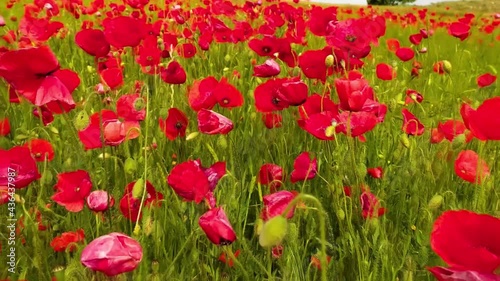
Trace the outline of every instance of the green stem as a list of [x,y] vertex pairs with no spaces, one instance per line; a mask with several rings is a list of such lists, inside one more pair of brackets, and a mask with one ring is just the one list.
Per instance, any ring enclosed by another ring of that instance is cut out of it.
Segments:
[[228,248],[226,251],[226,253],[233,262],[240,268],[244,275],[246,280],[248,280],[250,279],[248,273],[245,269],[245,268],[238,260],[234,254],[231,248]]
[[327,269],[326,246],[326,214],[322,205],[320,201],[315,197],[311,195],[302,193],[298,195],[290,202],[281,215],[285,217],[292,208],[302,200],[308,200],[314,202],[317,206],[319,214],[320,230],[321,249],[321,253],[319,256],[321,264],[321,281],[327,281]]

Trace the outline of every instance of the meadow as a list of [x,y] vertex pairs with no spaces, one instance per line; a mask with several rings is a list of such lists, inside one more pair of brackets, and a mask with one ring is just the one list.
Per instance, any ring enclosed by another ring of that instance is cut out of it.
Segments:
[[0,11],[0,280],[93,280],[300,280],[404,280],[500,281],[500,161],[500,96],[497,77],[500,66],[500,10],[459,6],[417,7],[331,7],[295,2],[206,0],[202,1],[98,0],[7,0]]

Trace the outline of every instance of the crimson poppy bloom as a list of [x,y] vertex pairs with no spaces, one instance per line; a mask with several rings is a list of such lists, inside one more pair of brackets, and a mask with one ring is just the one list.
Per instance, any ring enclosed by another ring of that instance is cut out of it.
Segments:
[[[437,130],[438,129],[449,142],[453,141],[453,139],[459,135],[467,133],[466,132],[466,127],[464,123],[462,121],[458,120],[449,120],[443,123],[439,122]],[[471,134],[467,134],[466,136],[466,140],[469,141],[472,139],[473,135]]]
[[112,67],[114,68],[108,68],[101,71],[99,72],[102,83],[106,84],[111,90],[115,90],[123,86],[124,82],[123,74],[121,69],[117,67]]
[[[141,206],[143,186],[144,182],[138,181],[134,181],[126,185],[124,194],[120,200],[119,208],[124,217],[128,219],[133,222],[136,222],[137,220],[142,218],[142,213],[143,212],[139,213],[140,206]],[[160,206],[161,202],[164,197],[162,193],[156,191],[155,187],[148,181],[146,181],[146,193],[143,207],[141,211],[146,207],[156,206]]]
[[407,89],[406,94],[405,105],[411,104],[411,103],[415,102],[420,103],[422,102],[424,98],[423,98],[422,94],[415,90],[411,89]]
[[0,136],[5,136],[9,134],[10,134],[11,129],[9,120],[6,116],[6,118],[0,119]]
[[86,267],[92,270],[101,272],[109,276],[115,276],[122,273],[133,271],[138,266],[142,259],[143,255],[141,244],[132,238],[121,233],[114,232],[99,237],[95,239],[84,248],[80,257],[81,263]]
[[363,78],[359,77],[347,77],[349,78],[335,79],[335,88],[339,98],[340,102],[340,109],[344,110],[353,111],[361,111],[367,100],[374,100],[374,93],[367,80]]
[[198,111],[204,109],[210,110],[217,104],[217,100],[213,90],[218,86],[218,81],[212,75],[201,80],[197,80],[193,82],[193,85],[189,88],[188,95],[188,101],[190,106],[193,110]]
[[44,162],[45,160],[50,161],[52,161],[54,157],[54,150],[51,143],[49,141],[41,139],[32,139],[24,145],[25,147],[29,148],[32,155],[35,160],[39,162]]
[[96,29],[83,29],[78,32],[75,36],[75,43],[83,50],[88,54],[97,58],[104,57],[109,53],[110,49],[110,44],[106,40],[105,36],[102,30]]
[[383,171],[382,167],[378,166],[380,167],[372,168],[367,168],[367,173],[372,177],[376,179],[379,179],[383,177]]
[[173,61],[168,64],[166,68],[161,68],[160,71],[160,76],[163,81],[169,84],[181,84],[185,83],[187,75],[183,67],[177,61]]
[[217,207],[209,210],[199,218],[199,224],[209,240],[216,245],[220,245],[224,246],[232,244],[237,238],[235,233],[224,211],[221,207]]
[[294,164],[294,169],[290,175],[292,184],[293,183],[300,181],[308,180],[312,179],[316,176],[317,170],[317,159],[315,158],[311,160],[310,156],[308,152],[303,152],[295,159]]
[[[297,193],[284,190],[282,191],[278,191],[264,196],[263,199],[264,207],[260,214],[260,218],[265,221],[267,221],[272,218],[276,216],[282,215],[285,210],[289,204],[294,199]],[[288,213],[283,215],[288,219],[290,219],[294,216],[295,206],[293,206]]]
[[482,273],[494,273],[500,266],[500,246],[498,238],[500,235],[500,219],[486,214],[479,214],[466,210],[453,210],[445,212],[435,221],[430,240],[432,249],[453,269],[460,270],[467,270],[476,271]]
[[89,175],[86,171],[82,170],[77,170],[77,171],[61,173],[57,175],[58,180],[55,186],[56,193],[50,198],[60,205],[65,207],[67,211],[72,212],[78,212],[83,210],[84,205],[86,197],[89,195],[92,188],[92,184],[91,179]]
[[379,217],[385,214],[386,209],[381,207],[378,198],[366,188],[363,188],[363,191],[360,197],[360,200],[362,208],[362,214],[363,218],[374,218]]
[[497,78],[496,76],[489,73],[484,73],[486,74],[480,75],[477,79],[477,84],[479,88],[481,88],[489,86],[495,82]]
[[[307,119],[303,120],[299,123],[300,127],[317,138],[321,140],[332,140],[336,137],[333,136],[336,131],[336,125],[338,124],[339,114],[338,112],[328,111],[324,111],[310,115],[309,115]],[[333,129],[333,131],[327,131]]]
[[445,137],[443,133],[437,128],[433,128],[431,131],[431,135],[430,142],[433,143],[439,143],[444,140]]
[[427,270],[431,272],[438,281],[500,281],[500,276],[495,274],[487,273],[483,273],[475,271],[469,270],[462,270],[450,268],[440,267],[428,267]]
[[211,110],[202,109],[197,113],[198,124],[198,128],[201,133],[212,135],[215,134],[228,134],[232,130],[234,125],[231,120],[224,116]]
[[471,150],[464,150],[459,153],[456,159],[454,164],[455,172],[460,178],[471,183],[475,183],[480,184],[484,179],[490,175],[489,169],[487,163],[477,155],[477,153]]
[[345,111],[340,114],[336,117],[335,132],[338,133],[342,133],[350,137],[357,137],[362,135],[372,130],[376,126],[379,121],[377,116],[372,112],[363,111],[355,112],[351,112]]
[[159,124],[160,128],[164,133],[169,140],[174,140],[178,137],[185,137],[188,124],[188,119],[184,112],[176,108],[170,108],[168,111],[168,115],[166,119],[159,118]]
[[400,43],[398,39],[392,38],[390,38],[386,40],[387,49],[391,52],[395,53],[400,47]]
[[[318,255],[314,255],[310,257],[312,258],[311,259],[310,264],[317,269],[319,270],[323,269],[321,267],[321,263],[320,259]],[[332,257],[327,255],[326,257],[327,265],[330,263]]]
[[264,64],[259,65],[255,65],[253,69],[253,76],[258,77],[272,77],[278,75],[281,71],[281,69],[279,65],[275,60],[271,59],[267,59]]
[[331,7],[323,7],[314,5],[310,11],[311,14],[307,23],[308,26],[311,32],[312,33],[317,36],[323,36],[327,35],[327,31],[328,27],[336,23],[337,21],[337,16],[336,18],[338,7],[333,6]]
[[263,185],[269,185],[272,192],[273,191],[274,191],[281,186],[281,184],[284,178],[283,172],[283,168],[281,166],[274,164],[270,163],[266,163],[261,166],[259,170],[258,178],[258,182]]
[[500,140],[500,130],[497,129],[500,127],[500,113],[498,109],[500,106],[500,97],[496,97],[485,100],[475,111],[468,104],[464,104],[461,109],[461,113],[465,126],[473,133],[475,137],[481,140]]
[[306,84],[297,77],[292,78],[273,78],[257,86],[254,92],[256,111],[267,113],[267,112],[280,111],[291,106],[298,106],[302,104],[306,101],[308,94],[308,88]]
[[197,51],[196,52],[196,47],[191,43],[185,43],[177,46],[177,50],[180,56],[184,58],[190,58],[195,56]]
[[210,183],[208,178],[203,170],[199,160],[194,161],[190,160],[176,165],[170,172],[167,178],[167,182],[177,195],[181,196],[187,201],[194,201],[199,204],[203,200],[210,189]]
[[412,48],[402,47],[404,48],[399,48],[395,53],[398,58],[402,61],[405,62],[413,59],[415,55],[415,53]]
[[116,103],[116,110],[117,116],[125,120],[136,121],[141,121],[145,119],[146,112],[145,107],[146,102],[143,98],[139,96],[141,95],[137,93],[135,94],[128,94],[120,96]]
[[385,63],[378,63],[376,67],[376,72],[377,78],[381,79],[382,80],[389,81],[395,79],[397,75],[396,71],[389,65]]
[[243,105],[244,101],[243,96],[239,90],[234,86],[228,82],[226,77],[222,77],[213,91],[214,91],[215,98],[220,106],[226,108],[230,108],[239,107]]
[[372,40],[371,36],[376,34],[369,34],[366,32],[369,26],[367,21],[366,23],[361,19],[351,19],[353,18],[335,23],[328,31],[326,38],[327,44],[330,46],[335,47],[357,58],[362,58],[367,56],[371,52],[370,41]]
[[467,24],[460,22],[455,22],[451,24],[448,29],[448,32],[450,35],[460,39],[462,41],[464,41],[470,34],[470,28],[471,28],[469,24]]
[[92,192],[91,192],[87,198],[86,201],[87,205],[89,209],[95,212],[103,212],[114,205],[114,198],[109,195],[107,191],[101,190],[96,190]]
[[[298,64],[305,76],[311,79],[318,79],[323,82],[326,82],[326,77],[332,75],[334,71],[333,65],[335,64],[334,53],[332,47],[328,46],[324,48],[319,50],[308,50],[303,53],[299,56],[299,64]],[[329,55],[332,59],[330,63],[326,61]]]
[[282,126],[282,115],[278,113],[265,113],[262,115],[262,119],[267,129],[268,128],[269,129],[278,128]]
[[423,38],[422,34],[418,33],[417,34],[413,34],[409,36],[409,41],[414,45],[419,45],[423,39]]
[[63,252],[67,250],[67,248],[69,252],[72,252],[76,250],[76,244],[80,243],[80,244],[84,242],[85,237],[83,229],[78,229],[77,231],[71,232],[65,232],[61,234],[62,235],[56,237],[51,241],[50,245],[54,250],[56,252]]
[[[36,163],[31,154],[29,148],[21,146],[16,146],[8,150],[0,149],[0,166],[0,186],[11,186],[17,189],[21,189],[27,186],[32,182],[40,178],[41,176],[38,171]],[[11,181],[13,177],[14,181]]]
[[104,19],[102,23],[104,30],[103,32],[106,40],[111,45],[117,48],[132,47],[137,47],[140,43],[146,34],[146,28],[145,24],[142,19],[137,19],[132,17],[124,16],[119,16],[117,17]]
[[402,110],[403,117],[404,117],[402,129],[406,134],[416,136],[422,135],[424,132],[425,127],[424,126],[412,113],[405,108],[405,109]]

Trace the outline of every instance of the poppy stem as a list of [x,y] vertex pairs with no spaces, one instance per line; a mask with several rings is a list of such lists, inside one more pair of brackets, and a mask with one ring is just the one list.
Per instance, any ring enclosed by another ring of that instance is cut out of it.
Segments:
[[318,209],[320,228],[321,255],[320,253],[319,256],[320,261],[322,270],[321,271],[321,281],[327,281],[327,269],[326,246],[326,213],[320,201],[315,197],[311,195],[307,194],[301,193],[294,198],[287,206],[281,215],[284,217],[290,212],[293,207],[303,200],[308,200],[314,202]]
[[230,247],[228,247],[226,252],[229,257],[234,263],[235,264],[240,268],[243,273],[245,277],[245,280],[249,280],[249,276],[247,271],[245,270],[244,266],[240,263]]

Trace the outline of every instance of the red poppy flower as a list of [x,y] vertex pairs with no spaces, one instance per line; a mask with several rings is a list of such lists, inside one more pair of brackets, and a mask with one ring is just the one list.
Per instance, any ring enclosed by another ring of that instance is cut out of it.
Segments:
[[170,108],[168,111],[168,115],[166,119],[159,118],[159,125],[161,129],[169,140],[174,140],[178,137],[185,137],[188,124],[188,119],[184,112],[176,108]]
[[11,129],[9,120],[6,116],[6,118],[0,119],[0,138],[1,136],[5,136],[9,134],[10,134]]
[[224,246],[232,244],[236,239],[236,234],[233,229],[224,211],[221,207],[217,207],[209,210],[199,218],[199,224],[209,240],[216,245],[220,245]]
[[[296,197],[296,193],[284,190],[282,191],[278,191],[265,196],[263,198],[264,207],[261,212],[260,217],[262,220],[267,221],[272,218],[283,214],[283,213],[291,201]],[[287,219],[291,219],[293,217],[295,209],[294,205],[288,212],[287,214],[284,214]]]
[[73,232],[65,232],[61,234],[62,235],[56,237],[51,241],[50,245],[54,250],[56,252],[63,252],[67,250],[67,248],[69,252],[72,252],[76,250],[76,245],[74,244],[79,244],[77,243],[83,244],[85,237],[83,229],[78,229],[77,231]]
[[266,112],[279,111],[290,106],[298,106],[306,101],[308,93],[308,86],[297,77],[293,78],[276,78],[268,80],[256,87],[254,93],[256,109],[260,112]]
[[423,124],[409,111],[407,109],[403,109],[402,111],[403,117],[404,117],[402,130],[407,134],[410,135],[418,136],[423,134],[425,128]]
[[401,61],[405,62],[413,59],[415,55],[415,53],[412,48],[403,47],[405,48],[400,48],[396,51],[396,55]]
[[482,273],[494,273],[500,266],[500,244],[497,238],[500,237],[500,219],[486,214],[479,214],[464,210],[459,210],[455,211],[446,211],[435,221],[430,240],[432,249],[452,268],[458,270],[470,270]]
[[348,19],[346,20],[337,22],[333,27],[328,28],[328,33],[326,37],[327,44],[330,46],[335,47],[357,58],[361,58],[366,57],[371,51],[370,42],[375,34],[368,34],[367,31],[370,25],[362,19]]
[[208,178],[203,170],[199,160],[194,161],[190,160],[177,165],[171,170],[167,178],[168,183],[175,193],[183,198],[187,201],[194,201],[199,204],[203,200],[210,189],[210,183]]
[[227,77],[222,77],[213,91],[215,95],[215,98],[220,106],[226,108],[230,108],[239,107],[243,105],[244,101],[243,96],[239,90],[227,81]]
[[138,94],[128,94],[120,96],[117,102],[116,106],[116,110],[117,115],[125,120],[136,121],[141,121],[145,119],[145,113],[146,115],[145,106],[145,100]]
[[476,271],[468,270],[460,270],[451,268],[437,267],[426,268],[434,275],[438,281],[500,281],[500,276],[495,274],[487,273],[481,273]]
[[460,39],[462,41],[466,39],[470,34],[470,26],[471,25],[460,22],[455,22],[451,24],[448,29],[448,33],[453,36]]
[[279,245],[272,247],[271,252],[273,258],[275,259],[279,259],[283,254],[284,250],[284,246],[282,245]]
[[477,84],[479,88],[481,88],[489,86],[495,82],[497,78],[496,76],[489,73],[484,73],[486,74],[480,75],[477,79]]
[[[139,181],[135,181],[130,183],[126,186],[124,195],[120,200],[119,208],[124,217],[128,219],[133,222],[135,222],[142,217],[142,211],[140,214],[139,211],[141,204],[143,191],[144,185],[143,187],[144,182]],[[162,193],[156,191],[154,186],[148,181],[146,181],[146,192],[145,196],[144,203],[142,210],[146,207],[157,206],[161,206],[161,201],[164,197]]]
[[188,92],[188,101],[190,106],[193,110],[198,111],[204,109],[210,110],[217,104],[217,100],[213,90],[218,86],[218,81],[212,75],[201,80],[194,81]]
[[393,80],[397,75],[396,71],[389,65],[385,63],[378,63],[376,67],[376,74],[379,79],[387,81]]
[[335,79],[335,88],[339,98],[340,102],[340,109],[344,110],[353,111],[361,111],[367,100],[374,100],[374,94],[373,90],[368,83],[368,81],[360,77],[348,77],[350,78]]
[[336,119],[335,129],[336,133],[342,133],[348,136],[353,137],[357,137],[362,135],[372,130],[376,126],[379,121],[377,117],[374,113],[370,112],[363,111],[357,112],[351,112],[345,111],[338,115]]
[[362,209],[362,214],[363,218],[375,218],[381,216],[385,213],[386,209],[381,207],[377,197],[368,190],[364,189],[362,194],[361,194],[360,198]]
[[460,152],[456,159],[454,164],[455,172],[460,178],[471,183],[475,183],[480,184],[484,179],[490,175],[489,169],[486,162],[477,155],[477,153],[471,150],[465,150]]
[[308,152],[303,152],[295,159],[294,164],[294,170],[290,173],[291,178],[291,182],[294,183],[300,181],[308,180],[312,179],[316,176],[317,170],[317,159],[315,158],[311,160],[310,156]]
[[278,113],[265,113],[262,115],[262,119],[266,127],[266,128],[270,129],[274,128],[278,128],[282,126],[282,115]]
[[423,97],[422,94],[415,90],[411,89],[407,89],[406,93],[405,106],[414,102],[420,103],[423,101]]
[[258,77],[272,77],[278,75],[281,71],[281,69],[279,65],[275,60],[271,59],[267,59],[264,64],[259,65],[255,65],[253,69],[253,76]]
[[333,6],[329,7],[313,6],[311,9],[311,14],[307,23],[308,26],[311,32],[312,33],[317,36],[325,36],[327,33],[327,28],[337,22],[337,16],[336,18],[338,7]]
[[183,43],[185,44],[178,45],[178,49],[177,49],[180,56],[184,58],[190,58],[196,55],[196,47],[191,43]]
[[423,39],[423,38],[422,34],[418,33],[417,34],[413,34],[409,36],[409,41],[414,45],[419,45]]
[[77,171],[61,173],[57,175],[58,181],[55,186],[56,193],[50,198],[60,205],[65,207],[67,211],[72,212],[78,212],[82,210],[84,206],[86,197],[89,195],[92,188],[92,184],[91,179],[89,175],[86,171],[82,170],[77,170]]
[[105,69],[100,72],[100,76],[102,83],[106,84],[111,90],[114,90],[119,88],[124,85],[124,80],[122,70],[119,68],[115,67],[113,68],[109,68]]
[[[219,257],[218,260],[226,264],[230,267],[232,267],[234,266],[234,262],[232,258],[228,257],[226,257],[226,253],[224,252],[222,252]],[[240,255],[241,251],[240,249],[239,249],[234,252],[234,257],[236,257],[236,258]]]
[[109,193],[103,190],[96,190],[92,192],[91,192],[87,198],[86,201],[87,205],[89,209],[95,212],[103,212],[114,205],[114,198],[109,195]]
[[431,137],[430,142],[433,143],[439,143],[444,140],[445,137],[443,133],[437,128],[433,128],[431,131]]
[[[438,128],[439,132],[441,132],[446,139],[451,142],[457,136],[465,133],[466,129],[465,125],[462,121],[458,120],[449,120],[444,123],[439,122],[438,124]],[[468,138],[469,142],[471,139],[469,136]],[[468,134],[471,136],[473,135]]]
[[313,94],[307,98],[306,102],[299,107],[299,112],[301,120],[305,120],[309,118],[309,116],[326,111],[338,112],[338,105],[333,102],[328,95]]
[[[326,47],[320,50],[308,50],[303,53],[299,56],[299,64],[298,64],[305,76],[311,79],[318,79],[323,82],[326,82],[326,77],[332,75],[334,71],[333,66],[335,64],[335,60],[333,55],[333,51],[332,47]],[[328,63],[326,61],[328,56],[332,56],[332,61]]]
[[143,20],[131,17],[123,16],[119,16],[112,18],[107,18],[103,20],[102,24],[104,28],[104,34],[105,38],[109,44],[117,48],[132,47],[137,47],[140,43],[143,38],[146,34],[146,28],[145,24]]
[[9,203],[11,199],[10,199],[11,197],[9,193],[9,189],[8,186],[0,186],[0,206],[5,204]]
[[400,47],[400,43],[398,39],[392,38],[390,38],[386,40],[387,48],[389,51],[395,53]]
[[97,58],[101,57],[105,57],[110,51],[110,44],[106,40],[105,36],[102,30],[96,29],[83,29],[78,32],[75,37],[75,43],[83,50],[88,54]]
[[45,160],[49,161],[53,160],[54,156],[54,151],[52,146],[50,142],[46,140],[40,139],[32,139],[24,145],[25,147],[29,148],[34,159],[39,162],[44,162]]
[[231,120],[224,116],[211,110],[202,109],[197,113],[198,124],[198,128],[201,133],[212,135],[215,134],[228,134],[233,128],[233,124]]
[[464,121],[465,126],[471,130],[475,137],[481,140],[500,140],[500,130],[497,129],[500,128],[500,111],[498,110],[500,107],[500,97],[495,97],[486,100],[475,110],[466,105],[462,106],[461,111],[462,117]]
[[367,168],[367,173],[372,177],[376,179],[379,179],[383,177],[383,171],[382,167],[377,167],[375,168]]
[[264,164],[260,168],[258,176],[258,182],[263,185],[270,185],[270,188],[272,192],[274,191],[281,186],[283,179],[284,179],[283,170],[279,165],[268,163]]
[[[313,255],[312,257],[311,255],[311,260],[310,262],[312,266],[319,270],[321,270],[321,263],[320,259],[318,255]],[[332,257],[327,255],[326,257],[327,263],[328,265],[330,262]]]
[[161,68],[160,72],[160,76],[163,81],[170,84],[181,84],[185,83],[186,79],[186,73],[182,66],[176,61],[171,61],[166,68]]
[[325,112],[316,113],[311,115],[305,120],[303,120],[299,123],[300,127],[317,138],[321,140],[332,140],[335,138],[334,135],[335,129],[327,134],[327,130],[331,130],[330,128],[336,129],[336,124],[337,126],[339,116],[338,112],[324,111]]
[[[41,176],[38,171],[36,163],[27,147],[16,146],[8,150],[0,149],[0,166],[0,186],[6,186],[15,187],[16,189],[20,189],[26,187],[32,182],[40,178]],[[14,175],[14,181],[12,181],[12,175]]]

